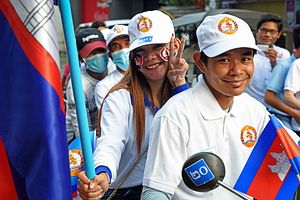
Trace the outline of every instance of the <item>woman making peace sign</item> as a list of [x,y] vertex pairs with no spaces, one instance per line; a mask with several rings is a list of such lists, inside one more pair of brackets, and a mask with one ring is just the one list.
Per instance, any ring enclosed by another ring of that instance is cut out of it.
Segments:
[[[136,15],[132,18],[129,24],[130,50],[130,64],[128,72],[122,80],[115,86],[111,90],[103,102],[100,115],[100,129],[101,137],[98,138],[94,156],[96,172],[97,176],[91,181],[82,172],[79,176],[79,183],[78,190],[82,199],[108,199],[112,192],[115,199],[140,199],[145,164],[151,123],[156,112],[171,96],[189,88],[185,80],[185,75],[188,68],[187,62],[182,58],[186,37],[181,40],[174,38],[174,28],[171,19],[166,15],[159,11],[148,11]],[[116,187],[117,191],[113,192]]]

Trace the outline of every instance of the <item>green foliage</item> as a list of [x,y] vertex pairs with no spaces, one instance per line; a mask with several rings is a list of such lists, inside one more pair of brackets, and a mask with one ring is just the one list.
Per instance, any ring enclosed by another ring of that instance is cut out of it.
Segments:
[[159,0],[159,3],[166,4],[164,5],[171,6],[186,6],[193,5],[195,4],[195,0]]

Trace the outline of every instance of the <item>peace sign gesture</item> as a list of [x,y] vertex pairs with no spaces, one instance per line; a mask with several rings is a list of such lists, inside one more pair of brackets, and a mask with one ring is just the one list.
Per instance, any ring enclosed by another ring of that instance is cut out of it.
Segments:
[[[184,58],[182,58],[183,53],[186,40],[186,35],[184,35],[181,40],[181,41],[173,36],[171,37],[170,46],[170,51],[168,63],[168,71],[167,76],[170,82],[173,87],[177,87],[186,83],[185,76],[189,66]],[[178,50],[176,53],[175,48],[179,46]]]

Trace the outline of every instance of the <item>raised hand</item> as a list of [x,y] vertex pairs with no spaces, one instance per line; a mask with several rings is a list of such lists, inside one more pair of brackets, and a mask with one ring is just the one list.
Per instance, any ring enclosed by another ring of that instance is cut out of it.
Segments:
[[270,61],[272,68],[275,67],[276,63],[277,53],[275,49],[270,47],[266,53],[267,57],[271,60]]
[[[183,53],[186,40],[186,35],[184,35],[181,40],[181,41],[173,36],[171,38],[170,45],[169,50],[170,48],[170,53],[168,63],[168,71],[167,76],[172,86],[175,87],[182,85],[186,83],[185,76],[189,66],[184,58],[182,58]],[[175,48],[179,45],[178,51],[176,53]]]

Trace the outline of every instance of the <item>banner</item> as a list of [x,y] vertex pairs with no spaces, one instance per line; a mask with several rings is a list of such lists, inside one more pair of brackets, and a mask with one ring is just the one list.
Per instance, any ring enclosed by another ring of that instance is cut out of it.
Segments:
[[82,23],[98,21],[104,21],[109,19],[109,9],[110,5],[108,0],[82,0],[81,3],[81,7],[82,17],[81,21]]

